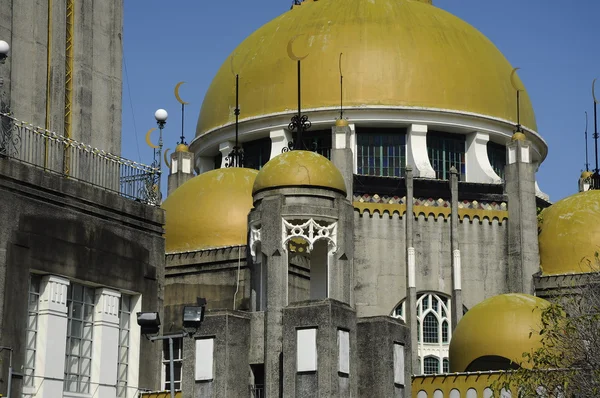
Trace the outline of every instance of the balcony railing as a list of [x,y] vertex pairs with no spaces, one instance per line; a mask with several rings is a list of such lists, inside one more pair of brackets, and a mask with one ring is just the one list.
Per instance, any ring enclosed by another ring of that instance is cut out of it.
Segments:
[[160,205],[161,198],[160,187],[160,171],[158,163],[150,166],[139,163],[120,157],[78,142],[55,133],[19,120],[6,113],[0,113],[0,158],[7,157],[41,168],[46,171],[58,174],[68,178],[78,180],[111,191],[118,193],[123,196],[150,205]]
[[250,397],[253,398],[265,398],[264,385],[250,385]]

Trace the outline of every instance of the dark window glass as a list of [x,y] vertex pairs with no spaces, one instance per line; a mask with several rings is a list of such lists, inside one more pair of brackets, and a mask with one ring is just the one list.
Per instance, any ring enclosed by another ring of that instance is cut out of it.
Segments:
[[459,173],[460,180],[464,181],[466,173],[465,160],[465,153],[466,139],[464,135],[458,134],[453,134],[437,132],[432,131],[427,134],[427,144],[430,163],[436,173],[436,179],[448,180],[450,176],[450,169],[453,165]]
[[360,175],[366,175],[396,177],[401,177],[405,175],[406,161],[406,139],[405,130],[399,129],[369,128],[371,129],[359,129],[357,132],[357,173]]
[[260,139],[244,143],[242,145],[244,152],[244,167],[249,168],[260,170],[269,160],[271,152],[271,139],[267,137],[267,138]]
[[437,357],[429,356],[424,359],[424,373],[427,374],[439,374],[440,362],[438,358]]
[[318,130],[312,131],[310,130],[303,132],[302,139],[304,146],[296,149],[304,150],[313,151],[331,160],[332,136],[332,132],[329,128],[328,130]]
[[424,343],[435,343],[439,342],[438,325],[439,327],[438,321],[436,317],[433,313],[428,313],[424,319],[423,325]]
[[449,342],[448,323],[449,322],[444,321],[442,324],[442,341],[443,343],[447,343]]
[[506,146],[492,142],[487,142],[487,152],[489,161],[493,169],[497,175],[504,179],[504,169],[506,165]]
[[221,168],[222,160],[222,154],[220,153],[214,157],[214,169],[218,169]]
[[446,358],[444,358],[443,361],[443,372],[445,373],[449,373],[449,360]]

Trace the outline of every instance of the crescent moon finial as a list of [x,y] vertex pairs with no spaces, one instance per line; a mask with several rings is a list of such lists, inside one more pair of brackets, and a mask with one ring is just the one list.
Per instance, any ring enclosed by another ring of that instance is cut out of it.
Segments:
[[150,138],[151,133],[157,129],[155,128],[151,128],[146,134],[146,135],[145,139],[148,146],[154,149],[157,149],[158,147],[158,146],[153,144]]
[[164,157],[163,155],[165,163],[168,168],[171,169],[171,165],[169,161],[168,160],[168,153],[170,150],[171,149],[166,149],[165,153],[164,151]]
[[592,86],[592,95],[595,103],[597,104],[599,103],[595,95],[595,84],[597,79],[596,77],[593,81]]
[[302,34],[298,34],[293,37],[292,37],[288,43],[287,48],[288,57],[294,61],[300,61],[306,58],[309,54],[307,53],[306,55],[302,56],[298,56],[294,53],[293,49],[293,45],[296,39],[300,36],[304,35],[303,32]]
[[189,103],[182,100],[179,93],[180,86],[186,82],[182,81],[178,83],[177,83],[174,90],[174,93],[177,100],[180,104],[185,105],[189,104]]
[[522,69],[519,67],[517,67],[513,69],[510,76],[511,84],[516,91],[523,91],[523,90],[517,87],[517,85],[514,80],[514,77],[516,73],[519,69]]

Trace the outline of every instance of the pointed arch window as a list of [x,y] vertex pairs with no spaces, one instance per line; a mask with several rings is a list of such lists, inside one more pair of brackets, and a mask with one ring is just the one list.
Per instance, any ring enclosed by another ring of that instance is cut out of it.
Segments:
[[[418,352],[421,373],[426,374],[440,373],[440,369],[447,373],[449,369],[448,357],[449,355],[449,345],[451,338],[451,301],[450,297],[441,293],[428,292],[418,293],[417,300]],[[392,316],[405,320],[405,300],[392,311]]]

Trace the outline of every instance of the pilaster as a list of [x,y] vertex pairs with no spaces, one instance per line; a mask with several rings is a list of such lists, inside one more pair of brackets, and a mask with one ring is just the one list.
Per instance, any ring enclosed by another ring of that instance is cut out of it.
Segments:
[[66,340],[68,319],[67,308],[67,299],[69,280],[59,277],[50,275],[42,278],[40,289],[37,344],[36,351],[35,387],[38,388],[36,398],[52,398],[61,397],[63,393],[63,384],[65,364]]
[[288,146],[288,144],[292,139],[292,134],[288,131],[283,129],[274,130],[270,131],[271,146],[271,150],[270,159],[272,159],[278,155],[282,153],[283,149]]
[[406,201],[407,209],[404,217],[406,225],[406,263],[407,267],[406,274],[406,296],[405,315],[406,323],[409,328],[409,337],[410,341],[409,348],[411,351],[411,359],[412,363],[408,362],[414,370],[420,369],[418,361],[418,336],[417,313],[416,305],[417,301],[416,276],[416,255],[413,241],[413,227],[414,221],[413,206],[414,188],[413,171],[411,166],[407,166],[406,173],[406,186],[407,190]]
[[498,184],[502,183],[502,179],[495,173],[489,161],[489,158],[487,152],[487,144],[489,140],[489,134],[480,132],[475,132],[468,135],[466,141],[467,145],[466,158],[466,178],[468,182],[487,183],[491,183]]
[[436,178],[436,174],[430,163],[427,148],[427,139],[428,125],[423,125],[413,124],[408,128],[407,137],[407,166],[412,166],[415,177],[428,178]]
[[539,271],[539,255],[536,199],[535,176],[536,165],[532,163],[531,148],[531,143],[525,139],[523,134],[518,132],[513,135],[513,139],[507,146],[507,164],[505,170],[505,190],[508,197],[508,258],[507,283],[509,292],[533,293],[532,275]]
[[194,163],[194,153],[187,151],[177,151],[171,155],[170,172],[168,178],[168,196],[180,186],[189,180],[194,177],[193,167]]
[[458,225],[459,221],[458,216],[458,172],[453,165],[450,172],[451,208],[451,249],[452,257],[451,261],[452,267],[452,324],[451,326],[453,331],[461,319],[463,311],[462,295],[461,252],[460,254]]
[[93,338],[91,384],[98,387],[98,396],[105,398],[116,397],[117,370],[119,338],[119,300],[121,295],[119,292],[110,290],[105,288],[100,288],[95,290],[95,301],[93,329]]
[[337,125],[341,123],[337,123],[332,129],[332,144],[331,160],[341,173],[345,182],[347,193],[347,199],[352,201],[353,192],[354,155],[351,142],[353,133],[349,125]]

